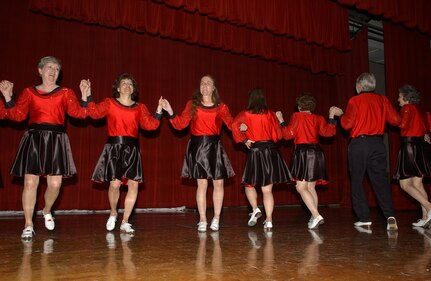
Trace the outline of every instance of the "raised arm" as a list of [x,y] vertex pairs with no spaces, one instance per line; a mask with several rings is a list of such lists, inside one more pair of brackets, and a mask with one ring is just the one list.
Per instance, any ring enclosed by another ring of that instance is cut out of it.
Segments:
[[13,86],[14,84],[6,80],[0,81],[0,90],[5,100],[4,108],[5,107],[3,114],[2,112],[3,117],[15,121],[22,121],[26,119],[28,115],[29,110],[30,96],[28,91],[24,90],[19,97],[15,104],[13,93]]
[[323,116],[320,116],[319,121],[319,135],[325,137],[331,137],[335,135],[336,133],[336,125],[335,127],[336,122],[335,119],[332,118],[331,117],[327,123]]
[[67,99],[67,112],[69,116],[76,118],[84,119],[88,116],[87,105],[87,96],[85,102],[84,100],[78,101],[78,100],[74,91],[70,89],[67,89],[66,97]]
[[147,108],[144,104],[140,104],[139,107],[140,115],[139,113],[140,117],[139,123],[141,128],[145,130],[156,130],[159,126],[160,125],[161,113],[156,112],[153,117],[149,112]]
[[350,100],[345,111],[344,115],[342,115],[341,122],[340,122],[342,127],[346,130],[348,130],[352,129],[355,123],[356,118],[357,114],[357,108]]
[[384,100],[385,105],[387,112],[386,117],[386,121],[390,124],[394,126],[399,126],[401,119],[400,115],[398,113],[389,101],[385,96],[381,96]]
[[325,137],[331,137],[335,135],[336,133],[336,128],[337,120],[335,120],[335,116],[339,116],[343,114],[343,111],[339,108],[335,106],[331,106],[329,110],[329,119],[327,123],[322,116],[320,120],[319,119],[320,124],[319,129],[319,135]]
[[88,106],[88,102],[92,101],[91,92],[91,83],[89,79],[82,79],[79,86],[81,94],[81,98],[79,102],[74,92],[71,89],[67,94],[67,114],[75,118],[80,118],[82,119],[88,117],[88,112],[87,108]]
[[177,115],[174,113],[170,104],[165,98],[163,101],[163,109],[167,111],[169,115],[169,120],[173,127],[178,130],[182,130],[188,126],[192,118],[191,113],[192,102],[188,101],[181,115]]
[[88,103],[87,112],[88,110],[88,116],[89,116],[93,119],[98,119],[102,118],[106,116],[109,110],[110,106],[109,98],[107,98],[102,101],[102,102],[96,104],[96,103],[92,101]]
[[[6,101],[6,97],[9,97],[9,101],[11,98],[13,86],[13,83],[5,80],[0,82],[0,90],[5,98]],[[0,119],[4,119],[6,116],[7,111],[5,107],[3,102],[0,102]]]
[[13,88],[14,84],[11,82],[7,80],[4,80],[0,82],[0,90],[4,98],[6,103],[10,102],[12,98],[13,94]]
[[98,119],[102,118],[106,116],[109,110],[110,106],[109,98],[107,98],[103,101],[97,104],[92,100],[91,92],[91,83],[89,79],[83,79],[80,83],[81,98],[82,100],[81,105],[87,108],[87,115],[91,117],[93,119]]

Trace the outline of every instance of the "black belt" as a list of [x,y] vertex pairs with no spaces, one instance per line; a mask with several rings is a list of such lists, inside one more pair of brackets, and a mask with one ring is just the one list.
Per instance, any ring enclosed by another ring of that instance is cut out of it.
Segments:
[[271,148],[276,148],[276,144],[272,141],[257,141],[251,144],[251,149],[256,149]]
[[357,138],[383,138],[383,135],[372,135],[362,134],[356,137]]
[[65,128],[63,125],[53,124],[34,123],[30,124],[29,125],[29,131],[34,131],[32,130],[39,131],[51,131],[65,133]]
[[425,142],[424,137],[401,137],[401,141],[404,143],[410,143],[415,142],[419,143],[421,142]]
[[217,141],[219,140],[219,136],[217,135],[201,135],[199,136],[191,135],[191,140],[196,141],[201,140],[206,141],[204,140],[213,141]]
[[107,142],[107,143],[112,144],[124,144],[132,146],[139,146],[139,143],[138,138],[127,136],[109,136]]

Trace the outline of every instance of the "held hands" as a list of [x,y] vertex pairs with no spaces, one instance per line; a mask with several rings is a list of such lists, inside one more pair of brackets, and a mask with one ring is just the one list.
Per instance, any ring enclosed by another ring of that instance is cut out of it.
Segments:
[[87,101],[87,97],[90,96],[91,96],[91,83],[89,79],[85,80],[84,78],[83,80],[81,80],[79,87],[80,87],[82,100]]
[[13,88],[14,84],[9,81],[5,80],[4,80],[0,82],[0,90],[4,97],[6,102],[9,102],[12,98],[13,92]]
[[329,118],[332,119],[335,117],[333,116],[340,116],[344,113],[342,109],[338,107],[334,106],[331,106],[329,110]]
[[279,121],[279,123],[283,123],[284,121],[283,115],[281,111],[277,111],[276,114],[277,117]]
[[160,114],[162,113],[163,105],[163,98],[162,95],[158,101],[158,105],[156,111],[156,113]]
[[173,111],[171,106],[167,99],[165,99],[161,96],[158,101],[158,105],[156,111],[159,114],[161,114],[163,109],[164,110],[167,111],[169,115],[173,115]]
[[424,140],[429,144],[431,144],[431,140],[429,135],[427,134],[424,135]]
[[171,106],[168,100],[166,99],[161,98],[161,102],[159,99],[159,103],[160,101],[163,109],[163,110],[167,111],[169,115],[173,115],[173,111]]
[[246,145],[248,149],[250,149],[252,144],[256,142],[251,140],[246,140],[248,141],[244,144]]

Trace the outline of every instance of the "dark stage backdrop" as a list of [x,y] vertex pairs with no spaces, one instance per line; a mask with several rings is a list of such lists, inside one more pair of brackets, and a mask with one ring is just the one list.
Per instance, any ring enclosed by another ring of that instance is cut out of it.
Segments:
[[[36,63],[42,56],[51,55],[61,58],[63,65],[61,85],[74,89],[79,96],[79,83],[81,79],[90,79],[92,83],[93,99],[97,102],[112,95],[111,86],[115,78],[122,72],[131,72],[139,83],[139,101],[144,103],[154,113],[160,96],[167,98],[171,103],[175,111],[179,113],[198,85],[202,75],[209,74],[216,78],[222,100],[229,106],[233,117],[245,107],[248,89],[258,86],[265,90],[270,109],[283,111],[287,120],[295,109],[295,99],[303,90],[313,93],[318,101],[317,113],[327,116],[329,107],[334,104],[345,108],[348,99],[352,96],[356,76],[368,69],[366,32],[362,32],[350,42],[352,51],[329,49],[337,63],[326,69],[325,59],[321,67],[305,67],[299,63],[289,63],[274,61],[185,42],[181,40],[131,31],[125,28],[108,28],[100,25],[88,24],[73,20],[60,19],[30,12],[29,1],[1,1],[0,33],[2,40],[0,46],[0,80],[7,79],[13,82],[16,95],[25,87],[39,83]],[[149,208],[185,206],[195,208],[195,182],[179,178],[185,149],[189,136],[189,130],[175,131],[164,117],[159,129],[152,132],[141,131],[140,141],[145,181],[141,186],[136,207]],[[66,124],[78,173],[77,177],[65,180],[60,197],[55,206],[56,209],[108,209],[107,185],[92,183],[90,179],[95,164],[106,140],[106,125],[104,120],[80,120],[68,118]],[[327,170],[331,183],[324,187],[318,187],[319,204],[339,204],[350,208],[350,185],[347,167],[347,153],[348,135],[339,128],[336,137],[322,140],[322,146],[327,158]],[[20,140],[27,127],[27,122],[18,123],[0,120],[0,210],[21,210],[22,179],[9,176],[9,170]],[[240,183],[246,152],[243,146],[234,143],[230,132],[225,127],[222,133],[222,139],[237,176],[226,181],[224,206],[246,206],[247,202]],[[425,53],[429,58],[419,66],[411,61],[396,63],[392,67],[402,67],[411,72],[423,74],[430,69],[429,47],[419,33],[398,27],[393,30],[395,38],[409,37],[418,58]],[[276,205],[289,205],[302,203],[293,186],[284,184],[274,187]],[[396,208],[405,209],[418,207],[401,192],[395,192]],[[285,159],[289,164],[293,147],[292,142],[280,142],[280,149]],[[47,188],[42,180],[38,198],[37,209],[43,207],[43,189]],[[395,41],[390,46],[397,56],[404,52]],[[393,75],[394,85],[398,85],[404,73]],[[429,92],[429,87],[423,80],[420,89],[423,93]],[[390,97],[395,105],[396,88],[392,87]],[[396,155],[397,145],[392,145],[391,156]],[[212,205],[211,192],[208,193],[208,206]],[[313,64],[319,63],[319,57],[313,57]],[[422,44],[418,52],[416,44]],[[394,183],[393,189],[400,188]]]

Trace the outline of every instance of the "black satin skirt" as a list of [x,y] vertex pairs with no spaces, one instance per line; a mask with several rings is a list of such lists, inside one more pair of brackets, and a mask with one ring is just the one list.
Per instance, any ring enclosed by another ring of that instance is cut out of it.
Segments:
[[124,183],[128,180],[133,180],[139,182],[143,182],[143,171],[138,138],[123,136],[117,136],[115,137],[109,137],[105,145],[97,163],[92,176],[92,180],[98,182],[108,182],[117,179]]
[[287,165],[281,156],[274,142],[270,141],[260,141],[252,144],[252,145],[247,154],[246,163],[242,179],[243,184],[254,186],[264,186],[272,184],[289,182],[292,177]]
[[29,129],[22,138],[13,164],[11,170],[11,175],[21,177],[27,174],[48,176],[46,175],[60,175],[64,177],[70,177],[76,174],[76,168],[73,159],[69,139],[65,131],[64,126],[51,124],[30,124]]
[[321,184],[328,184],[328,179],[326,175],[326,169],[325,160],[323,152],[318,144],[296,144],[295,147],[293,156],[292,160],[293,164],[292,167],[292,175],[295,181],[303,181],[312,182],[316,181],[316,185]]
[[408,179],[406,178],[416,177],[431,176],[431,170],[430,149],[428,144],[424,141],[422,137],[403,137],[401,140],[401,146],[399,150],[394,173],[393,179],[397,180]]
[[229,159],[218,136],[192,136],[188,143],[181,173],[181,177],[185,178],[200,179],[211,179],[215,180],[224,179],[235,175]]

